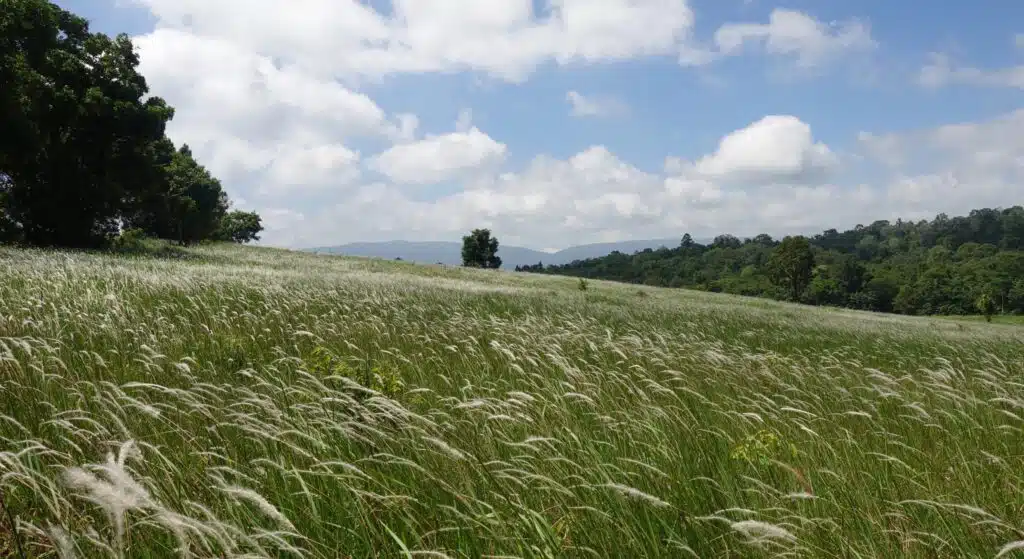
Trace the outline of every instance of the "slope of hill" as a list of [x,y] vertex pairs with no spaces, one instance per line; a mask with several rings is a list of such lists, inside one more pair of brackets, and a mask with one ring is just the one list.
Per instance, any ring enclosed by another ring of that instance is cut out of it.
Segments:
[[[1024,208],[1017,206],[1005,209],[978,209],[963,217],[940,216],[928,222],[879,221],[842,232],[832,229],[809,238],[813,259],[803,271],[797,297],[801,302],[907,314],[965,315],[982,312],[979,307],[990,304],[992,313],[1024,314]],[[723,234],[707,246],[700,243],[632,255],[616,254],[558,266],[529,267],[522,271],[597,278],[658,286],[685,287],[745,295],[793,299],[792,290],[782,288],[793,276],[787,273],[777,274],[772,260],[779,252],[779,243],[768,235],[742,240]]]
[[[453,265],[461,265],[461,242],[433,242],[387,241],[385,242],[365,242],[309,249],[313,252],[391,259],[400,258],[406,261],[431,264],[438,263]],[[545,264],[567,264],[576,260],[603,256],[617,250],[629,254],[647,248],[657,248],[661,246],[673,247],[679,244],[679,239],[658,239],[652,240],[627,241],[574,246],[557,252],[551,253],[516,246],[500,245],[498,254],[503,260],[502,269],[511,270],[518,266],[535,265],[541,262]]]
[[990,557],[1021,536],[1024,474],[1019,403],[1024,401],[1024,329],[801,306],[756,299],[594,281],[581,293],[572,278],[448,268],[247,247],[211,246],[181,250],[176,259],[0,249],[0,435],[4,439],[0,549],[21,548],[31,556],[134,557],[194,556],[303,557],[651,557],[796,556],[933,557],[938,544],[948,557]]

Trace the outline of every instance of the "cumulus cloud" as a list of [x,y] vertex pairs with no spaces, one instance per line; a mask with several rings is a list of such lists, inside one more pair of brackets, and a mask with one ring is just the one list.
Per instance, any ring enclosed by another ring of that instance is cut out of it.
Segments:
[[570,105],[570,115],[576,117],[603,117],[620,115],[624,114],[628,111],[628,107],[622,102],[614,98],[598,96],[586,96],[576,91],[572,90],[566,93],[566,99]]
[[[1024,109],[986,122],[965,123],[897,134],[861,134],[857,141],[863,160],[875,160],[877,154],[899,152],[901,159],[889,161],[885,172],[862,182],[834,167],[828,177],[806,172],[808,161],[831,166],[838,157],[814,139],[807,125],[792,117],[768,117],[725,136],[715,151],[693,162],[671,159],[662,172],[643,171],[598,144],[563,160],[539,155],[521,170],[466,181],[463,191],[431,201],[414,200],[393,184],[377,183],[361,187],[342,203],[307,218],[290,238],[298,247],[357,239],[389,239],[393,238],[452,239],[472,227],[489,226],[507,244],[547,247],[632,238],[666,238],[689,232],[700,237],[730,232],[738,235],[812,233],[830,227],[847,227],[880,219],[927,219],[941,212],[960,214],[977,207],[1006,205],[1019,197],[1019,186],[1024,180],[1024,141],[1018,131],[1024,127]],[[789,147],[771,153],[785,163],[776,164],[746,149],[770,138]],[[733,172],[754,173],[762,178],[756,182],[735,182]],[[702,163],[717,173],[698,171]]]
[[349,140],[360,137],[397,138],[414,133],[416,120],[406,115],[390,119],[372,99],[330,80],[320,78],[295,66],[282,65],[271,58],[251,52],[230,41],[165,28],[135,39],[140,53],[140,71],[145,75],[152,91],[168,100],[177,110],[167,132],[177,143],[187,143],[210,170],[223,179],[231,194],[238,183],[258,183],[254,188],[266,194],[302,188],[341,184],[359,178],[359,153],[346,146]]
[[670,166],[703,177],[725,182],[743,182],[751,184],[778,183],[804,183],[822,179],[839,164],[838,158],[827,145],[814,141],[810,126],[796,117],[788,115],[770,115],[727,135],[721,140],[715,153],[706,156],[689,165],[678,161],[669,162]]
[[[986,121],[954,124],[931,129],[899,134],[872,135],[861,134],[860,143],[869,157],[880,158],[895,168],[895,174],[884,191],[888,202],[898,209],[926,216],[941,212],[959,213],[980,207],[1006,206],[1019,198],[1020,185],[1024,180],[1024,139],[1019,132],[1024,126],[1024,108]],[[879,155],[880,147],[900,155],[896,162]]]
[[505,145],[496,141],[474,126],[465,131],[427,137],[418,141],[396,145],[376,156],[370,162],[370,166],[396,182],[415,184],[426,184],[435,183],[454,178],[467,171],[492,166],[500,162],[505,156],[507,149]]
[[420,140],[397,144],[369,160],[368,165],[397,183],[412,184],[430,184],[458,178],[469,178],[473,172],[494,170],[504,159],[507,151],[506,145],[495,140],[472,124],[472,110],[464,109],[460,113],[455,124],[455,132],[441,135],[430,135]]
[[769,54],[793,57],[798,66],[808,68],[818,66],[844,53],[874,49],[877,45],[865,23],[857,20],[842,22],[823,23],[802,12],[775,8],[770,15],[768,23],[733,23],[724,25],[717,30],[714,36],[715,44],[722,55],[734,55],[743,51],[746,46],[757,45]]
[[[685,0],[551,0],[538,12],[531,0],[496,0],[492,2],[396,0],[387,14],[356,0],[306,0],[302,9],[274,0],[134,0],[149,7],[158,21],[157,30],[135,39],[151,90],[178,108],[168,133],[177,143],[188,142],[202,162],[221,178],[232,196],[264,215],[266,243],[289,246],[316,246],[362,239],[453,239],[473,227],[490,226],[506,244],[548,247],[627,238],[658,238],[678,235],[804,231],[914,213],[956,212],[1011,199],[1022,181],[1021,113],[993,121],[897,135],[862,134],[860,143],[865,160],[889,154],[885,174],[863,181],[844,176],[839,154],[815,138],[810,125],[793,116],[771,115],[725,135],[710,153],[690,160],[670,159],[663,170],[643,170],[597,144],[562,159],[541,154],[507,173],[508,147],[473,124],[471,111],[462,112],[452,132],[424,135],[417,114],[389,114],[357,88],[365,81],[395,74],[473,70],[504,80],[521,81],[542,64],[594,63],[652,55],[669,55],[688,65],[700,65],[753,48],[815,68],[847,52],[870,50],[875,44],[866,26],[857,22],[827,25],[799,12],[776,10],[766,23],[727,24],[717,31],[712,50],[692,42],[694,16]],[[601,114],[599,96],[572,92],[567,98],[579,114]],[[441,198],[426,200],[419,185],[447,182]],[[360,152],[366,141],[384,145]]]
[[293,233],[301,228],[301,224],[305,220],[305,216],[300,212],[285,208],[262,208],[260,211],[261,223],[264,227],[264,234],[283,239],[289,239]]
[[925,87],[936,88],[951,85],[966,85],[988,87],[1004,87],[1024,89],[1024,65],[1001,68],[987,69],[960,65],[956,63],[947,55],[939,53],[931,53],[929,62],[919,70],[918,79],[919,83]]
[[134,0],[148,7],[163,26],[183,29],[200,36],[221,36],[248,49],[297,63],[319,74],[378,77],[396,73],[445,71],[471,69],[483,71],[501,79],[520,81],[541,63],[552,61],[559,64],[625,59],[645,55],[677,53],[692,31],[695,16],[685,0],[550,0],[543,12],[535,12],[532,0],[491,0],[483,3],[464,0],[394,0],[391,14],[384,14],[357,0],[308,0],[301,9],[273,0]]

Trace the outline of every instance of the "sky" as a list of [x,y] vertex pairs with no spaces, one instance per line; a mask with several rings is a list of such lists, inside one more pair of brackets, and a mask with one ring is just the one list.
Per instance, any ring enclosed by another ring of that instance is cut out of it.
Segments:
[[814,0],[347,0],[58,0],[59,5],[89,19],[94,31],[132,35],[150,91],[177,108],[167,134],[178,144],[187,143],[201,163],[219,178],[238,209],[259,211],[266,227],[261,244],[296,248],[382,240],[458,240],[471,229],[487,226],[503,243],[548,251],[591,242],[694,236],[814,233],[884,219],[919,219],[1024,203],[1024,3],[1018,0],[825,2]]

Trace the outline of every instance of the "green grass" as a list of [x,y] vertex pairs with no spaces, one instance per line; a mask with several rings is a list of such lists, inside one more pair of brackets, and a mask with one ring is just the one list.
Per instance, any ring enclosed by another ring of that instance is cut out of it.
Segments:
[[583,293],[574,279],[320,256],[267,249],[215,246],[187,250],[188,259],[0,250],[0,486],[5,513],[0,520],[0,556],[21,546],[27,556],[512,557],[992,557],[1024,536],[1024,330],[980,323],[884,316],[679,290],[662,290],[592,281]]
[[[993,324],[1003,324],[1024,325],[1024,315],[993,315],[991,321]],[[958,321],[971,322],[985,321],[985,317],[980,315],[975,316],[942,316],[941,318]]]

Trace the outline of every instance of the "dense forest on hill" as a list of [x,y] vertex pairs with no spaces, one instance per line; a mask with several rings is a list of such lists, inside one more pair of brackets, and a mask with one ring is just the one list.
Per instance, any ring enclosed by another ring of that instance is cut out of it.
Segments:
[[[964,315],[988,312],[1024,314],[1024,208],[1016,206],[1005,209],[978,209],[961,218],[941,214],[931,221],[879,221],[842,232],[831,229],[806,239],[806,248],[782,251],[783,244],[764,234],[742,240],[731,235],[719,235],[709,246],[694,242],[688,233],[677,248],[649,249],[630,255],[616,252],[600,258],[576,261],[562,266],[538,265],[518,267],[517,271],[574,276],[658,286],[686,288],[799,301],[804,303],[908,314]],[[797,262],[792,257],[805,249],[807,257]],[[806,238],[790,237],[787,242]]]

